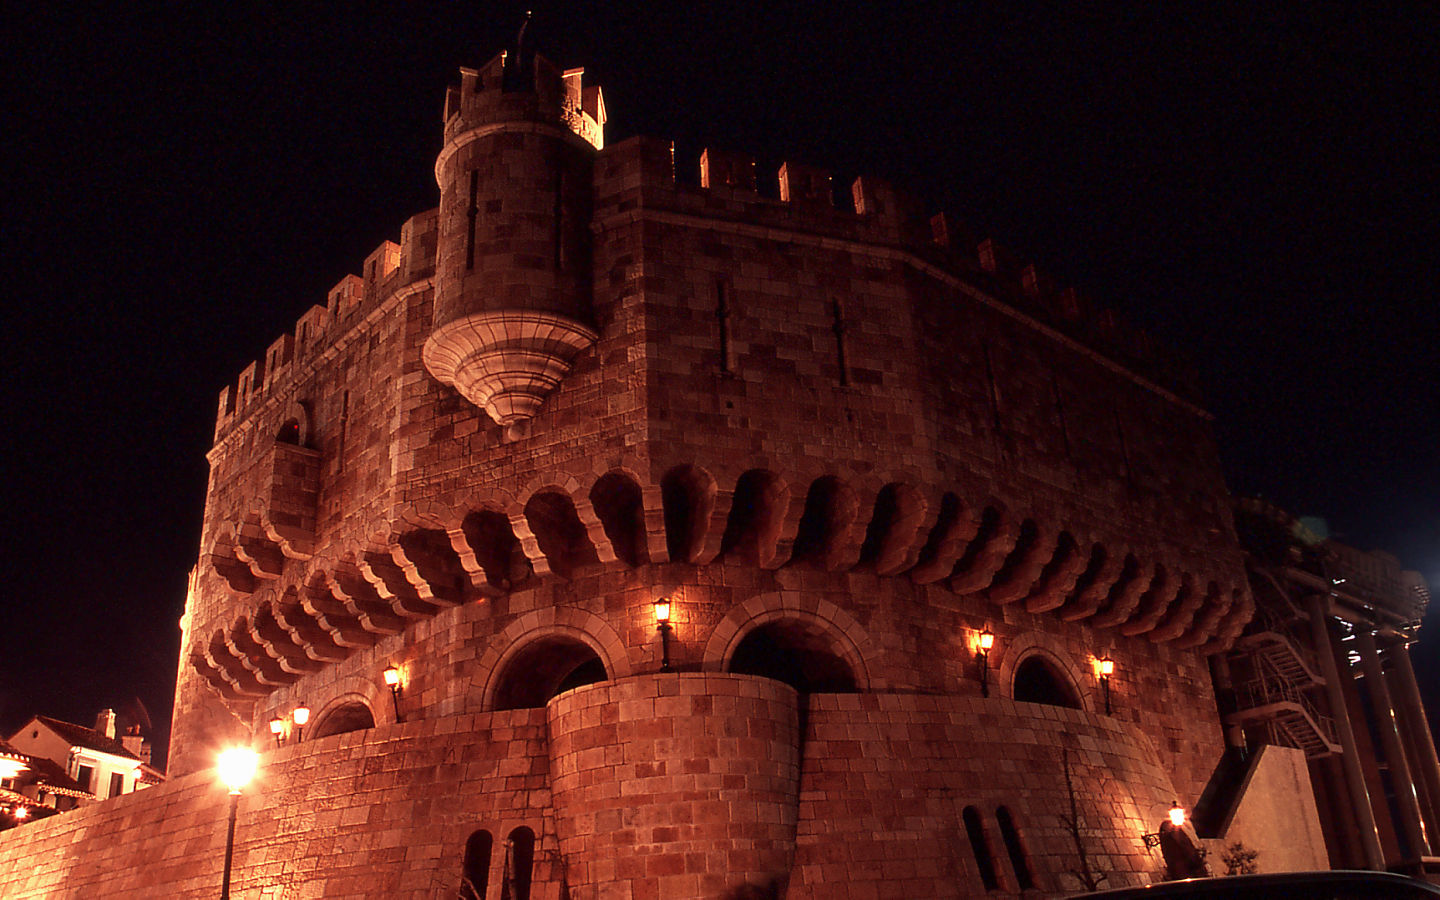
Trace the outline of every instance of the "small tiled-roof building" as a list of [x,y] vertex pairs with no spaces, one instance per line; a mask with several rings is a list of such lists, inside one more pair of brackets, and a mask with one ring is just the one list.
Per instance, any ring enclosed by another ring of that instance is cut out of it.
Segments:
[[136,727],[116,738],[114,712],[107,709],[100,713],[93,728],[45,716],[35,716],[7,739],[16,752],[26,756],[32,774],[16,787],[38,803],[63,809],[88,801],[108,798],[149,786],[163,780],[163,776],[149,765],[149,746]]

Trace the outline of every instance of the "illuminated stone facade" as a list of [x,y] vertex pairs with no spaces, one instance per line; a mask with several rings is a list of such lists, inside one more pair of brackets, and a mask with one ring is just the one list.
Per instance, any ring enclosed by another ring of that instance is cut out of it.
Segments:
[[[447,95],[438,208],[415,216],[221,393],[199,561],[189,585],[167,786],[90,813],[92,831],[156,817],[123,880],[105,877],[114,853],[22,876],[0,863],[0,885],[106,884],[110,892],[206,894],[216,878],[224,797],[208,771],[220,746],[246,741],[263,750],[259,782],[242,801],[234,880],[241,896],[497,896],[549,898],[935,897],[1078,890],[1084,870],[1119,886],[1159,876],[1161,856],[1144,843],[1174,801],[1196,805],[1226,749],[1209,660],[1234,645],[1255,609],[1205,411],[1163,348],[987,241],[976,244],[884,183],[863,177],[837,196],[826,173],[792,163],[762,177],[750,159],[709,149],[694,173],[659,139],[604,144],[604,99],[581,76],[520,51],[467,71]],[[1308,791],[1290,791],[1242,839],[1263,845],[1275,815],[1317,821]],[[1304,775],[1303,753],[1276,747],[1265,771]],[[36,854],[66,839],[60,825],[25,836]],[[658,633],[653,602],[673,600],[668,634]],[[313,711],[302,737],[291,715],[302,704]],[[389,666],[401,673],[396,697],[383,681]]]

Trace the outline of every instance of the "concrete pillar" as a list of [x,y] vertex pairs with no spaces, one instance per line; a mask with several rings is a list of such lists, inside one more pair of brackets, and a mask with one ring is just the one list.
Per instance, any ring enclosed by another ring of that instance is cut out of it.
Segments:
[[1356,641],[1360,653],[1376,726],[1387,761],[1391,784],[1399,811],[1400,827],[1411,852],[1417,858],[1427,854],[1428,847],[1414,782],[1400,735],[1373,631],[1357,630]]
[[1393,664],[1386,678],[1400,711],[1400,724],[1413,750],[1412,767],[1427,816],[1426,821],[1431,853],[1440,856],[1440,763],[1406,644],[1402,642],[1396,642],[1387,647],[1386,654]]
[[1360,841],[1368,867],[1380,872],[1386,868],[1370,800],[1366,789],[1350,715],[1341,686],[1341,677],[1327,624],[1329,613],[1328,597],[1316,594],[1307,598],[1306,605],[1316,654],[1326,681],[1326,696],[1342,747],[1342,762],[1345,785],[1357,820]]

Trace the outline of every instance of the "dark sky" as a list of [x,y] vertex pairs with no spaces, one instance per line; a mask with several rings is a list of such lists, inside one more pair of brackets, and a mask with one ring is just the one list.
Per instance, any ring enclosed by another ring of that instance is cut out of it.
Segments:
[[[1440,16],[1432,5],[1377,3],[1049,4],[1005,3],[534,4],[541,51],[605,88],[611,142],[639,133],[675,138],[682,156],[715,146],[893,180],[1147,326],[1199,366],[1233,491],[1263,494],[1296,513],[1326,516],[1335,535],[1359,547],[1389,549],[1440,587],[1440,389],[1436,389],[1440,223],[1435,93],[1440,67]],[[514,37],[524,5],[410,1],[384,4],[117,4],[85,14],[30,8],[27,19],[7,18],[0,65],[9,71],[0,137],[3,183],[5,489],[0,611],[0,724],[6,731],[34,712],[88,723],[98,709],[141,697],[162,730],[167,726],[187,572],[196,559],[216,394],[410,215],[433,206],[444,88],[460,65],[480,65]],[[1440,640],[1433,640],[1421,668],[1440,685]]]

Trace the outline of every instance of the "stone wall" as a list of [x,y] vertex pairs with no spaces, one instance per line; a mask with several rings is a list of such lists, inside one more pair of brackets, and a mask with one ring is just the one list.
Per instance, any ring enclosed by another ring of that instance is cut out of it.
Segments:
[[[232,883],[233,897],[296,898],[453,897],[460,884],[463,848],[470,834],[481,827],[496,836],[497,845],[516,827],[527,826],[537,834],[534,900],[551,897],[558,877],[548,781],[544,710],[527,710],[475,716],[459,716],[354,732],[264,751],[256,779],[239,801]],[[161,785],[0,833],[0,897],[215,897],[221,884],[228,797],[210,771],[200,771]],[[491,865],[492,896],[498,896],[500,865]]]

